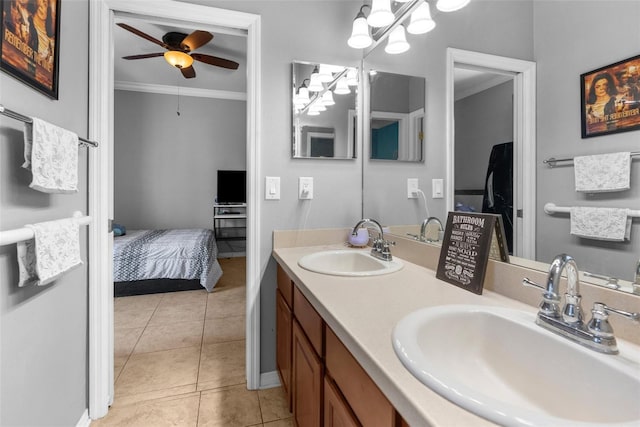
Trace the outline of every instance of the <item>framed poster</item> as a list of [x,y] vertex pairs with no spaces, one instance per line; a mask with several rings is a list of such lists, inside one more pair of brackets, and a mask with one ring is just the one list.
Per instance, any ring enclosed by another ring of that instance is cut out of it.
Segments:
[[2,21],[1,26],[2,38],[0,44],[0,69],[39,91],[52,99],[58,99],[58,73],[60,10],[60,0],[2,0]]
[[597,136],[640,129],[640,55],[591,71],[580,76],[581,84],[581,106],[582,112],[581,121],[582,138]]
[[489,257],[509,263],[508,249],[503,228],[501,215],[460,212],[449,212],[437,270],[435,277],[477,294],[482,294],[486,269]]

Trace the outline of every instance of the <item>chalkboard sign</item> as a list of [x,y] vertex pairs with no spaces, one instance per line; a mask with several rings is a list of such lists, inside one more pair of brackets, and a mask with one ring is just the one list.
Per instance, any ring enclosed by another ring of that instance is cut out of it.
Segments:
[[436,277],[477,294],[482,294],[484,278],[489,257],[492,252],[492,257],[508,262],[508,251],[500,215],[462,212],[449,212]]

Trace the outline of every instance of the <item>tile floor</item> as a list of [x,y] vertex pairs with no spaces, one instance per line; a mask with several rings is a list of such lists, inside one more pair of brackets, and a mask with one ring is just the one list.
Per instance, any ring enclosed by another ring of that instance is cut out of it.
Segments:
[[92,423],[92,427],[113,426],[146,426],[151,427],[174,426],[207,426],[242,427],[249,426],[284,427],[293,425],[281,388],[254,391],[246,390],[245,369],[245,258],[220,259],[224,274],[212,293],[201,290],[115,298],[115,398],[107,416]]

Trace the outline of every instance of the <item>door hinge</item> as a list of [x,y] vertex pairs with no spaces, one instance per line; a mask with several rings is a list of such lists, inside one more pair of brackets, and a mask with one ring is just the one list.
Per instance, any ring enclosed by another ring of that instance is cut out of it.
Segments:
[[523,209],[517,209],[516,214],[518,218],[523,218]]

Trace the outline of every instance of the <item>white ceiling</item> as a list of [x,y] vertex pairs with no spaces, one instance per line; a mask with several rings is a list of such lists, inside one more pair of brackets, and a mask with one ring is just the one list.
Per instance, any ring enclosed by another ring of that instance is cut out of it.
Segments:
[[457,67],[454,68],[454,88],[455,92],[454,96],[455,100],[459,100],[503,83],[513,78],[513,76],[498,73],[487,70],[466,68]]
[[218,90],[237,92],[246,92],[246,36],[239,31],[221,28],[196,28],[185,26],[180,27],[160,22],[156,23],[129,17],[117,17],[116,23],[123,22],[161,41],[164,34],[171,31],[181,32],[188,34],[197,29],[211,32],[215,36],[210,42],[194,51],[196,52],[220,57],[234,61],[240,64],[237,70],[231,70],[195,61],[193,67],[196,72],[196,77],[191,79],[185,79],[179,70],[168,64],[162,56],[151,58],[132,60],[123,60],[122,56],[161,52],[165,51],[162,47],[116,25],[114,29],[114,77],[116,84],[124,82]]

